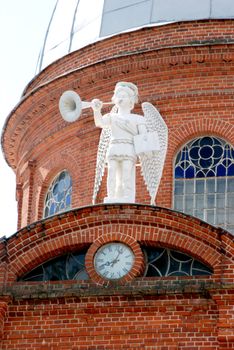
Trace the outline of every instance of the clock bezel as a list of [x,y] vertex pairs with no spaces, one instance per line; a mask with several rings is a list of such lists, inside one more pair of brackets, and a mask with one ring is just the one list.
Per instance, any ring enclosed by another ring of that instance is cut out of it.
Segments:
[[[139,244],[133,237],[127,235],[119,234],[109,234],[98,237],[92,244],[89,248],[86,254],[85,262],[86,270],[89,275],[91,280],[100,285],[119,284],[124,284],[129,281],[130,281],[143,273],[145,264],[144,257],[143,253]],[[134,260],[133,265],[128,273],[122,277],[118,279],[109,279],[100,275],[96,270],[94,262],[95,255],[99,249],[109,243],[117,243],[115,242],[122,243],[128,246],[132,251],[134,255]]]

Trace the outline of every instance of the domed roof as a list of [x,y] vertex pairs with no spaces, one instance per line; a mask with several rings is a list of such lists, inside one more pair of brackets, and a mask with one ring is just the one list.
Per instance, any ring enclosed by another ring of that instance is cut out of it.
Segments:
[[151,25],[160,25],[172,22],[216,18],[234,18],[234,9],[233,0],[68,0],[57,0],[48,27],[41,52],[39,57],[37,70],[38,72],[57,59],[69,53],[105,37],[134,29]]

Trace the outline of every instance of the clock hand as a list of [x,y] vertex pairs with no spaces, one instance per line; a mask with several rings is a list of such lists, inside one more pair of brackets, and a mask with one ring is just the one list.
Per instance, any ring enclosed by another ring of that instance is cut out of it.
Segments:
[[119,261],[118,256],[119,258],[119,255],[123,253],[123,250],[122,249],[118,249],[118,251],[117,255],[115,259],[109,262],[109,261],[106,262],[99,266],[99,268],[102,268],[106,266],[110,266],[113,267],[113,265],[117,263]]
[[112,268],[113,266],[113,265],[117,263],[118,261],[119,263],[119,259],[115,258],[111,263]]
[[120,260],[118,259],[120,254],[124,253],[123,252],[123,250],[122,249],[118,249],[118,253],[115,259],[111,262],[111,266],[112,266]]
[[104,263],[98,267],[101,268],[106,266],[110,266],[112,262],[106,261],[108,262]]

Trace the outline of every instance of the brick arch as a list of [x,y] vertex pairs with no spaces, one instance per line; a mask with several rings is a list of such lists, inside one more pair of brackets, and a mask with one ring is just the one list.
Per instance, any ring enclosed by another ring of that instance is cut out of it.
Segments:
[[[30,271],[46,261],[59,256],[66,252],[71,251],[79,250],[92,244],[91,240],[84,241],[83,237],[87,237],[93,231],[97,231],[96,240],[102,240],[102,236],[98,236],[98,231],[93,228],[84,231],[82,237],[75,234],[70,234],[62,238],[59,236],[48,241],[39,243],[38,245],[32,248],[28,247],[26,252],[22,251],[17,257],[9,266],[10,271],[16,278]],[[138,237],[138,242],[142,245],[153,245],[153,246],[169,248],[185,253],[197,259],[215,270],[220,261],[221,257],[221,254],[204,242],[200,241],[194,237],[189,237],[184,233],[166,229],[155,228],[150,240],[146,239],[148,226],[141,225],[140,230],[138,224],[134,227],[139,230]],[[119,232],[113,232],[112,227],[108,225],[104,229],[105,233],[105,237],[116,235],[121,236]],[[120,225],[119,230],[123,232],[127,228]],[[133,239],[133,235],[127,235],[129,241]],[[122,234],[123,239],[127,237]]]
[[211,135],[219,137],[234,145],[234,126],[230,123],[223,120],[217,120],[213,121],[212,119],[197,119],[199,120],[194,120],[182,125],[175,130],[171,131],[170,135],[168,153],[175,156],[175,155],[181,147],[194,138],[209,135]]
[[70,175],[72,179],[72,183],[73,187],[76,187],[76,180],[78,176],[79,178],[79,167],[75,159],[72,155],[65,151],[61,153],[61,157],[59,158],[55,158],[51,157],[48,161],[50,165],[50,167],[48,167],[50,170],[44,178],[40,178],[40,181],[38,183],[38,188],[40,188],[40,190],[38,198],[38,206],[37,219],[38,219],[42,218],[45,198],[49,187],[53,180],[61,171],[66,170],[67,170]]
[[[215,273],[219,271],[222,258],[225,255],[229,262],[233,261],[232,248],[233,250],[233,238],[227,233],[210,225],[190,216],[167,209],[141,205],[99,205],[95,206],[85,207],[63,213],[41,221],[25,228],[20,231],[8,241],[9,270],[15,279],[19,276],[26,273],[47,260],[51,259],[68,251],[72,251],[91,244],[96,240],[103,236],[113,235],[121,233],[123,236],[127,235],[141,244],[150,244],[167,247],[173,249],[178,250],[194,257],[214,269]],[[223,246],[225,246],[226,252],[223,254]]]
[[13,263],[9,265],[9,269],[14,276],[14,280],[21,276],[29,272],[40,265],[47,261],[63,255],[67,252],[79,251],[85,248],[88,248],[89,244],[78,242],[73,242],[73,244],[65,242],[63,242],[59,239],[55,239],[54,242],[48,242],[40,244],[36,247],[30,250],[17,259]]

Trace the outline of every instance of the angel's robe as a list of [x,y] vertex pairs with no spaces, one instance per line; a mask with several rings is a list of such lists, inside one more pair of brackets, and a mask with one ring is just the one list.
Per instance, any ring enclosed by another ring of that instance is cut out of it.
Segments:
[[120,160],[128,159],[135,162],[137,157],[134,146],[134,136],[139,134],[142,130],[146,130],[145,123],[145,117],[135,114],[120,115],[115,113],[111,113],[106,115],[102,118],[101,127],[109,127],[111,130],[111,137],[107,152],[107,160],[115,159]]

